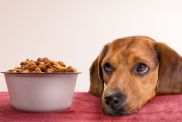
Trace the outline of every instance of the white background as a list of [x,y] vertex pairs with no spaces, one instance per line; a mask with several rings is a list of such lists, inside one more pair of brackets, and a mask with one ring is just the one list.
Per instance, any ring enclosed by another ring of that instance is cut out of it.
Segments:
[[[27,58],[34,59],[46,56],[55,60],[62,60],[67,64],[77,67],[82,73],[78,78],[77,81],[76,91],[87,91],[89,87],[89,68],[92,62],[100,52],[105,43],[121,37],[132,35],[144,35],[152,37],[157,41],[165,42],[182,55],[182,0],[0,0],[0,71],[5,71],[15,66],[19,65],[19,62]],[[0,91],[7,91],[4,78],[2,74],[0,74]]]

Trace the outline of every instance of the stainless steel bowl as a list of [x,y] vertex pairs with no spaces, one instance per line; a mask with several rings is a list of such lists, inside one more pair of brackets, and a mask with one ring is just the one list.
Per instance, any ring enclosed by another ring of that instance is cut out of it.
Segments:
[[13,107],[17,109],[28,111],[42,112],[51,111],[62,111],[70,107],[72,103],[72,100],[75,87],[76,83],[76,80],[79,73],[27,73],[11,73],[3,72],[5,77],[10,98],[10,102]]

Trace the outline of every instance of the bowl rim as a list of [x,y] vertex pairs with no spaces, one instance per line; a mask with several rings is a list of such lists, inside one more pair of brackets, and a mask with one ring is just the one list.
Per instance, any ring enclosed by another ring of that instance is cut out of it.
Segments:
[[20,73],[6,72],[0,72],[0,73],[7,74],[22,74],[20,75],[25,74],[81,74],[81,72],[60,72],[48,73],[42,72],[44,73],[36,73],[32,72],[28,73]]

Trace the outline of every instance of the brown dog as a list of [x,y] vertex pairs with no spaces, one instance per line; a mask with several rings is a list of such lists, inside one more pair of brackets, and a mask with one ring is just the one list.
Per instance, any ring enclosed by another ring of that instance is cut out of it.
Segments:
[[110,43],[105,46],[100,54],[93,63],[90,69],[90,88],[89,93],[96,96],[102,96],[102,103],[105,114],[116,115],[120,115],[131,114],[136,112],[142,108],[145,103],[151,99],[156,95],[163,94],[167,94],[182,93],[182,58],[172,49],[163,43],[159,43],[152,39],[148,37],[142,36],[132,36],[118,39]]

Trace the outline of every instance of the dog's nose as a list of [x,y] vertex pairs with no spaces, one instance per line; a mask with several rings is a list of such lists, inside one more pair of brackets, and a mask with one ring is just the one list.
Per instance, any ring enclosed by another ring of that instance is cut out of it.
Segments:
[[121,93],[117,92],[113,93],[111,93],[107,95],[105,95],[105,98],[104,96],[106,106],[113,110],[117,110],[121,108],[123,105],[126,98],[126,96]]

